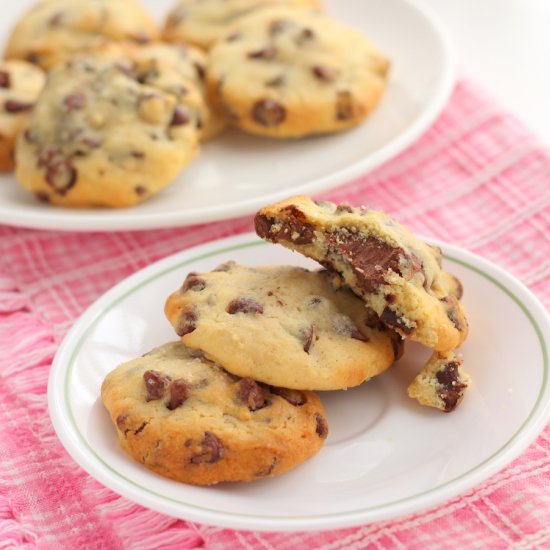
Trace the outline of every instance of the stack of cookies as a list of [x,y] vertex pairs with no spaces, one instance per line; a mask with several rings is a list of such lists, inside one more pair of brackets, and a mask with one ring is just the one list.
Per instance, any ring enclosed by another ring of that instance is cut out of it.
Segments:
[[207,273],[189,273],[180,288],[168,297],[164,312],[181,341],[164,345],[145,356],[120,366],[105,378],[101,395],[114,423],[122,447],[149,468],[172,479],[195,484],[210,484],[226,481],[246,481],[278,475],[301,463],[319,451],[329,431],[322,403],[314,391],[339,390],[356,386],[385,371],[403,354],[403,341],[410,338],[435,350],[433,355],[408,388],[408,393],[422,404],[448,412],[457,407],[470,381],[456,350],[467,336],[467,323],[460,299],[463,289],[458,279],[441,269],[441,250],[424,243],[383,212],[317,201],[301,195],[262,209],[255,217],[256,232],[264,239],[285,246],[319,262],[324,269],[315,271],[293,266],[245,267],[230,261]]
[[6,61],[0,67],[0,96],[5,96],[1,115],[0,169],[15,169],[18,182],[41,202],[70,207],[124,207],[134,205],[162,190],[178,176],[199,153],[201,141],[215,137],[229,124],[254,135],[277,138],[295,138],[341,131],[360,124],[377,104],[384,91],[390,63],[362,34],[327,17],[317,0],[180,0],[168,16],[162,32],[136,0],[43,0],[28,11],[14,28],[5,50]]

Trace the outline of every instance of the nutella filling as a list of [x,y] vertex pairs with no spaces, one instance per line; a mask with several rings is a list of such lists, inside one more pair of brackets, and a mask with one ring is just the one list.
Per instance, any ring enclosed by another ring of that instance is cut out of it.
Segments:
[[401,275],[399,267],[400,258],[405,255],[400,247],[394,247],[387,243],[372,236],[362,237],[358,234],[346,232],[334,232],[327,239],[329,251],[341,255],[344,261],[349,264],[357,278],[357,282],[365,291],[370,293],[376,291],[378,285],[385,282],[385,276],[389,270]]

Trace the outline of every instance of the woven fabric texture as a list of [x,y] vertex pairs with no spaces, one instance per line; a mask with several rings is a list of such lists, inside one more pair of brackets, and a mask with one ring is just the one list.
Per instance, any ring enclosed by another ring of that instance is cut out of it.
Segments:
[[[550,548],[550,427],[513,463],[481,485],[440,506],[405,518],[327,532],[297,533],[261,533],[229,530],[185,522],[145,509],[103,487],[74,463],[55,436],[47,411],[46,391],[49,368],[60,341],[84,309],[118,281],[164,256],[210,240],[252,230],[251,216],[240,219],[176,229],[137,232],[79,233],[26,230],[0,225],[0,496],[0,548],[45,549],[133,549],[204,548],[232,550],[236,548],[285,549],[304,548],[345,549],[538,548]],[[462,246],[509,270],[530,287],[548,309],[550,305],[550,155],[529,131],[472,83],[461,80],[437,123],[411,148],[376,171],[318,197],[366,205],[385,210],[418,233]]]

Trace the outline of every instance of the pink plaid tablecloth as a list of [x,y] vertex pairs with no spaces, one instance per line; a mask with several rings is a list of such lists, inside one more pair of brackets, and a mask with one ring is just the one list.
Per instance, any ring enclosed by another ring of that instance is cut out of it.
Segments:
[[[179,229],[139,232],[99,233],[71,233],[25,230],[0,225],[0,548],[91,549],[209,548],[213,549],[256,548],[266,549],[322,548],[326,550],[369,548],[439,549],[444,548],[550,548],[550,427],[511,465],[478,487],[438,507],[402,519],[329,532],[273,534],[230,530],[183,522],[146,509],[119,496],[97,483],[74,463],[57,440],[47,412],[46,387],[49,368],[60,341],[76,319],[89,304],[118,281],[163,256],[212,239],[251,230],[251,217]],[[419,233],[463,246],[503,266],[521,279],[537,294],[547,308],[550,304],[550,155],[521,124],[470,83],[461,81],[437,124],[409,150],[373,173],[322,196],[385,209]]]

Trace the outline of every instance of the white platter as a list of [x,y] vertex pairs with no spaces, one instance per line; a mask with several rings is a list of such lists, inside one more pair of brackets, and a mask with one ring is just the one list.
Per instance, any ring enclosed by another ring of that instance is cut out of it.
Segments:
[[[455,79],[455,59],[446,32],[429,12],[409,0],[326,0],[327,12],[337,19],[362,29],[392,60],[392,68],[388,90],[381,104],[364,125],[343,134],[292,141],[280,141],[255,138],[232,130],[205,146],[199,158],[167,189],[138,206],[122,210],[105,210],[95,209],[73,210],[39,204],[32,196],[19,188],[11,174],[0,174],[0,223],[26,227],[80,231],[89,230],[105,231],[145,229],[185,225],[223,219],[251,213],[265,204],[298,193],[312,194],[340,185],[392,158],[413,142],[431,125],[447,101]],[[0,38],[5,40],[13,23],[34,0],[21,0],[3,4]],[[160,21],[174,0],[143,0]]]
[[179,287],[188,271],[206,271],[231,258],[244,265],[281,264],[314,265],[300,256],[248,234],[198,246],[167,258],[126,279],[100,298],[76,323],[58,350],[50,375],[48,393],[50,412],[57,434],[72,457],[97,480],[118,493],[145,506],[180,518],[235,528],[262,530],[320,530],[361,524],[414,512],[444,501],[477,484],[509,463],[536,437],[550,418],[550,389],[548,355],[550,324],[548,313],[528,289],[502,269],[466,251],[440,243],[445,255],[445,267],[461,279],[465,289],[464,303],[470,320],[470,335],[462,350],[473,384],[460,407],[449,415],[422,407],[406,396],[406,386],[430,353],[420,346],[407,345],[404,358],[386,373],[352,390],[321,393],[331,431],[322,452],[296,469],[277,478],[245,484],[227,484],[206,488],[190,486],[165,479],[145,469],[122,451],[99,396],[102,380],[116,365],[175,338],[162,310],[167,295]]

